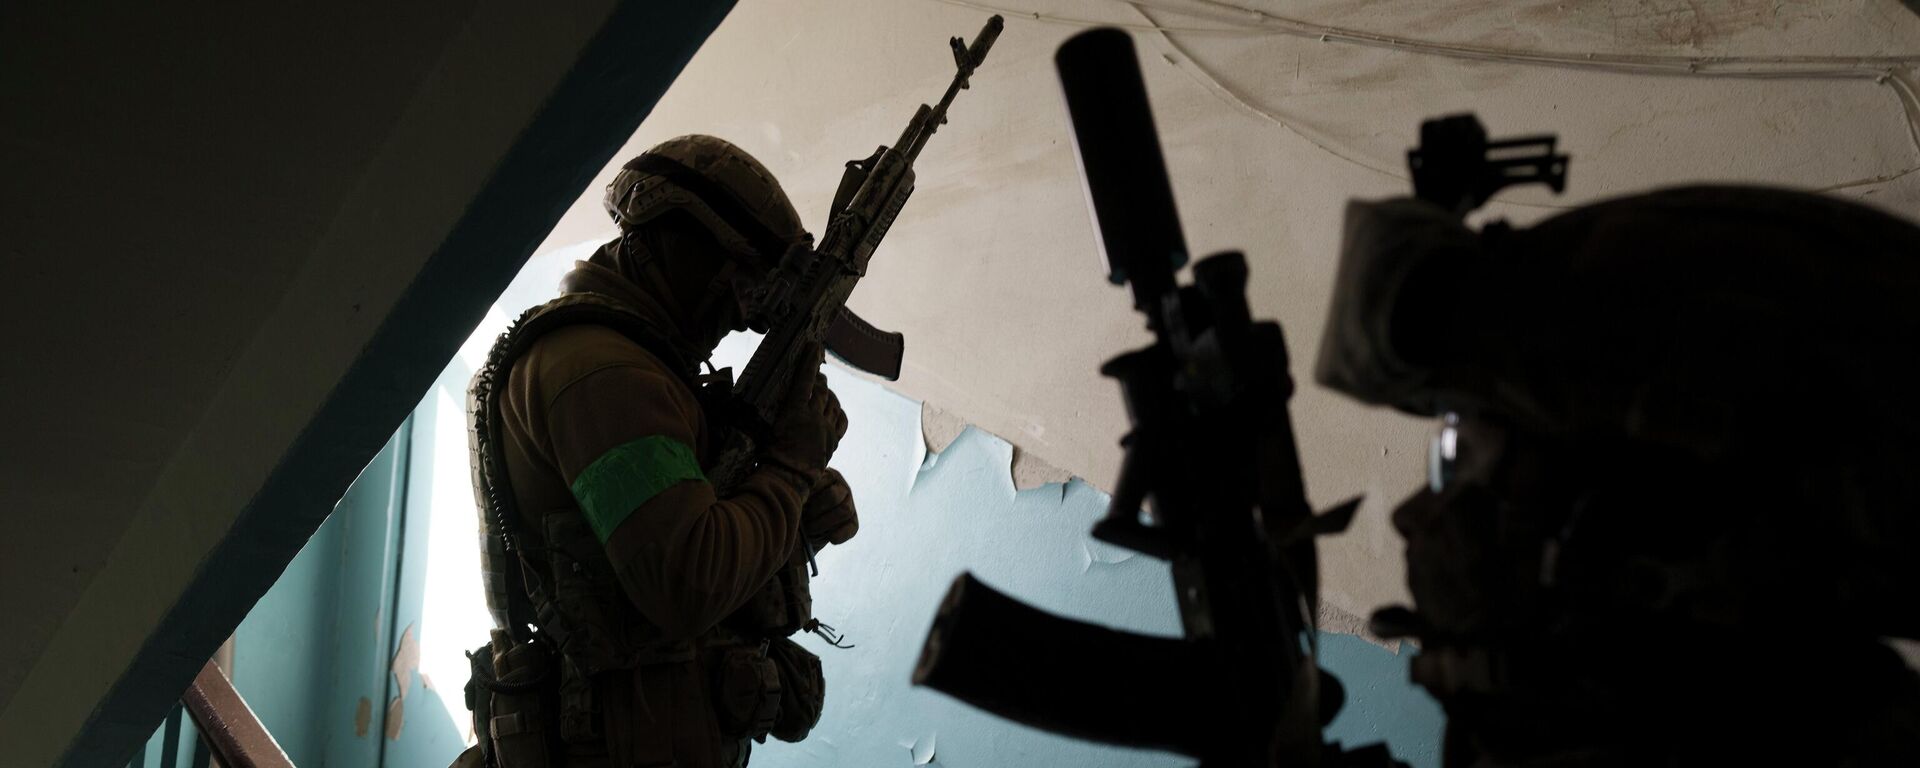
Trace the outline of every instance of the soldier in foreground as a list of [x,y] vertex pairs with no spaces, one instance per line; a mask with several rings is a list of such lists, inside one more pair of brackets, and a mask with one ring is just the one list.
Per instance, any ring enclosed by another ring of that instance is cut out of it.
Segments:
[[[1446,768],[1745,765],[1920,766],[1920,678],[1889,646],[1889,638],[1920,639],[1920,412],[1911,406],[1920,374],[1909,358],[1920,345],[1920,227],[1863,206],[1815,194],[1749,187],[1685,187],[1597,202],[1519,230],[1496,221],[1474,231],[1462,219],[1506,185],[1537,182],[1562,190],[1568,161],[1549,136],[1491,142],[1471,115],[1428,121],[1410,158],[1413,197],[1349,204],[1337,283],[1315,372],[1320,383],[1364,401],[1440,420],[1426,484],[1396,509],[1415,606],[1376,612],[1373,634],[1418,641],[1410,674],[1446,708]],[[1307,509],[1285,403],[1293,389],[1278,325],[1249,319],[1245,259],[1231,251],[1196,261],[1188,285],[1175,280],[1187,255],[1129,36],[1113,28],[1077,34],[1056,57],[1089,201],[1113,282],[1129,284],[1156,342],[1108,362],[1134,421],[1112,504],[1094,537],[1169,561],[1184,635],[1173,639],[1123,632],[1039,611],[963,574],[938,609],[914,681],[1003,716],[1070,736],[1194,755],[1202,767],[1401,766],[1383,747],[1327,743],[1321,730],[1341,708],[1342,692],[1315,661],[1316,536],[1338,531],[1353,514],[1352,502],[1316,516]]]
[[[810,239],[782,189],[763,166],[739,148],[711,136],[686,136],[663,143],[630,162],[609,187],[605,205],[623,231],[565,277],[562,298],[529,313],[496,346],[476,384],[475,467],[504,469],[505,477],[481,477],[480,488],[511,492],[512,527],[514,552],[488,548],[489,600],[499,626],[492,647],[476,655],[476,681],[468,696],[498,766],[605,765],[741,766],[754,738],[802,739],[819,715],[823,693],[818,659],[787,638],[807,621],[804,574],[790,578],[818,546],[847,541],[858,527],[846,483],[826,465],[847,423],[819,370],[819,346],[801,354],[811,365],[793,378],[754,468],[733,488],[717,490],[704,473],[715,445],[710,412],[727,390],[706,385],[696,368],[727,333],[761,324],[754,297],[783,252]],[[511,637],[529,623],[539,629],[531,639]]]
[[1920,382],[1910,355],[1920,344],[1920,228],[1870,208],[1818,194],[1751,187],[1680,187],[1588,205],[1524,228],[1468,228],[1461,218],[1510,176],[1471,116],[1427,122],[1414,161],[1415,197],[1349,204],[1342,262],[1315,377],[1360,400],[1440,419],[1427,486],[1400,504],[1391,519],[1404,538],[1413,608],[1386,608],[1372,618],[1376,635],[1418,639],[1411,675],[1446,708],[1445,766],[1920,765],[1920,681],[1884,640],[1919,637],[1920,421],[1910,402]]

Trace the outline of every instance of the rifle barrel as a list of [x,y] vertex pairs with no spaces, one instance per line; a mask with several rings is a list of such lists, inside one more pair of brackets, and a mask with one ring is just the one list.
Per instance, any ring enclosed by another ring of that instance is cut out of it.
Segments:
[[909,132],[897,145],[909,163],[915,160],[930,136],[945,122],[948,109],[960,90],[968,88],[971,75],[983,61],[1004,27],[1003,17],[994,14],[986,23],[969,48],[960,49],[960,38],[954,38],[957,72],[938,104],[930,108],[924,105],[910,125]]

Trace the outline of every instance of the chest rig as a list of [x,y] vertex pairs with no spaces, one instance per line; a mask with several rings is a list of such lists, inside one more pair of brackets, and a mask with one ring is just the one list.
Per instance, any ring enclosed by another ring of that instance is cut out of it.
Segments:
[[[631,308],[606,295],[579,291],[526,311],[496,342],[468,389],[467,406],[471,474],[483,535],[481,563],[488,609],[515,647],[535,644],[556,652],[558,735],[565,741],[597,741],[603,736],[603,704],[594,700],[594,678],[610,671],[636,672],[647,666],[694,663],[702,648],[718,650],[708,655],[731,660],[739,649],[755,649],[764,660],[770,644],[779,649],[792,644],[783,639],[813,623],[805,547],[757,593],[719,625],[693,641],[670,642],[630,604],[602,547],[577,508],[542,510],[532,517],[519,511],[506,467],[501,400],[512,365],[546,333],[586,323],[612,329],[662,360],[694,392],[713,429],[724,429],[731,388],[730,375],[692,377],[692,367],[657,329]],[[722,711],[722,728],[744,737],[763,737],[772,726],[781,685],[765,663],[753,674],[771,678],[730,728]],[[739,688],[716,674],[715,685]]]

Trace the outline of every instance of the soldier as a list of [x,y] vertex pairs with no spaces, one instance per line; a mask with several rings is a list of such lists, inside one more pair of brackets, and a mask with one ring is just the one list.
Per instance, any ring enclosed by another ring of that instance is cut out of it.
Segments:
[[1391,608],[1374,615],[1375,633],[1419,639],[1411,673],[1447,710],[1445,766],[1734,765],[1920,765],[1920,681],[1882,639],[1920,637],[1919,564],[1920,414],[1911,404],[1920,382],[1910,358],[1920,346],[1920,229],[1880,212],[1819,195],[1753,188],[1701,187],[1661,191],[1588,206],[1526,228],[1467,229],[1456,212],[1418,198],[1355,204],[1317,373],[1323,383],[1368,402],[1444,419],[1430,459],[1431,482],[1392,514],[1404,537],[1414,609]]
[[743,766],[753,739],[800,740],[818,719],[823,692],[818,660],[787,638],[796,630],[819,628],[810,616],[805,567],[817,547],[846,541],[858,528],[852,497],[842,477],[826,466],[847,424],[823,377],[811,371],[796,375],[784,411],[762,439],[758,466],[736,488],[716,489],[703,474],[729,387],[696,371],[726,333],[760,325],[755,293],[785,251],[811,242],[791,203],[766,168],[739,148],[710,136],[685,136],[662,143],[628,163],[609,186],[604,204],[623,232],[564,277],[562,298],[528,312],[497,345],[471,391],[476,482],[489,532],[484,560],[497,630],[468,690],[482,746],[497,766]]

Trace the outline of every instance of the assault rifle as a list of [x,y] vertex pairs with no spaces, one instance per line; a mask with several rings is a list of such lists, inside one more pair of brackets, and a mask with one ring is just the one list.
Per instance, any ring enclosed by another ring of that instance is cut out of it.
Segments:
[[812,342],[824,343],[827,350],[854,367],[890,380],[898,378],[903,350],[903,336],[874,328],[844,306],[875,251],[914,189],[914,163],[930,137],[946,122],[948,109],[958,92],[969,87],[970,76],[985,58],[1003,28],[1002,16],[992,15],[970,46],[957,36],[949,42],[958,72],[936,106],[921,105],[894,147],[880,146],[870,157],[849,162],[833,198],[828,225],[816,248],[799,243],[786,252],[755,301],[768,323],[768,331],[733,387],[731,430],[708,476],[718,488],[732,487],[745,477],[755,459],[754,439],[772,425],[792,376],[814,374],[798,370],[801,348]]
[[1383,745],[1351,751],[1324,742],[1320,731],[1342,704],[1338,683],[1315,665],[1317,589],[1315,536],[1345,529],[1359,503],[1357,498],[1317,517],[1308,508],[1286,403],[1293,389],[1279,324],[1252,321],[1245,295],[1247,265],[1240,253],[1215,254],[1193,265],[1193,284],[1179,285],[1175,275],[1188,256],[1131,40],[1123,31],[1106,29],[1082,33],[1063,44],[1056,57],[1085,187],[1113,284],[1131,284],[1135,308],[1145,314],[1156,342],[1108,361],[1101,372],[1119,381],[1133,427],[1108,515],[1093,528],[1093,537],[1170,562],[1185,637],[1148,637],[1056,616],[1020,603],[965,573],[954,582],[935,619],[913,680],[993,713],[1058,733],[1108,743],[1170,750],[1201,758],[1201,766],[1394,766]]

